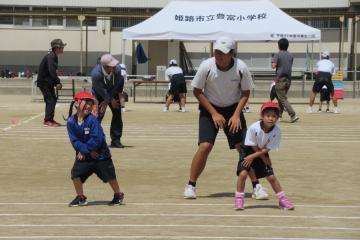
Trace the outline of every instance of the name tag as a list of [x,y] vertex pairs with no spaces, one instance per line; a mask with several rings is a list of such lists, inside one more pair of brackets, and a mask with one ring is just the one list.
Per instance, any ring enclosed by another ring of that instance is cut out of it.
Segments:
[[90,128],[84,128],[84,132],[86,136],[87,135],[90,133]]

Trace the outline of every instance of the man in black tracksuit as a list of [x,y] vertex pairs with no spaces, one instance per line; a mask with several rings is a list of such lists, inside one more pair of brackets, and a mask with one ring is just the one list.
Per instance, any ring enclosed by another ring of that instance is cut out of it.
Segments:
[[62,54],[66,45],[61,39],[54,39],[51,43],[51,50],[43,58],[41,62],[38,70],[37,85],[40,89],[43,95],[46,106],[45,107],[45,117],[43,122],[44,126],[48,126],[55,127],[60,126],[60,124],[54,120],[55,109],[57,98],[55,92],[55,86],[59,91],[62,87],[62,85],[58,76],[57,77],[58,59],[58,54]]

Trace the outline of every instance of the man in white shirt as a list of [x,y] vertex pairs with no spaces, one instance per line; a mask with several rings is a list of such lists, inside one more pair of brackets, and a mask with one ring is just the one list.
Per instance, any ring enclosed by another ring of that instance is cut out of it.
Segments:
[[166,69],[165,74],[165,80],[170,82],[169,86],[169,90],[167,96],[166,102],[164,107],[163,112],[168,112],[170,104],[173,102],[174,98],[178,96],[179,98],[179,104],[180,108],[179,111],[181,112],[185,112],[185,96],[187,92],[185,77],[184,78],[183,70],[177,65],[177,61],[175,59],[171,59],[169,63],[169,67]]
[[313,112],[312,107],[314,103],[316,96],[316,94],[320,92],[323,86],[326,86],[329,92],[330,92],[330,96],[332,99],[334,106],[334,113],[339,113],[339,110],[337,106],[337,101],[336,97],[334,93],[334,86],[331,79],[332,75],[336,73],[336,69],[334,64],[333,62],[329,60],[331,54],[327,51],[325,51],[321,53],[321,59],[317,64],[317,72],[315,81],[313,86],[311,95],[310,96],[309,106],[307,111],[308,113],[312,113]]
[[234,57],[235,53],[235,41],[228,37],[223,36],[217,39],[214,45],[214,57],[207,59],[201,63],[195,76],[191,84],[193,88],[194,96],[198,99],[200,112],[199,121],[199,134],[198,149],[193,158],[191,166],[189,182],[185,187],[184,194],[184,198],[191,199],[196,199],[195,189],[197,180],[205,167],[208,156],[213,147],[219,128],[223,129],[224,132],[227,137],[230,149],[237,149],[240,153],[240,147],[246,134],[246,122],[242,110],[248,100],[253,83],[249,69],[243,61]]

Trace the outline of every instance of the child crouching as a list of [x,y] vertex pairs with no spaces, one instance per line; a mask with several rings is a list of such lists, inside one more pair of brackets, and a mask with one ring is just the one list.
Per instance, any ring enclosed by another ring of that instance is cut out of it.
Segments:
[[[88,203],[83,191],[83,184],[89,176],[91,176],[94,172],[104,183],[108,182],[114,192],[113,200],[109,202],[109,205],[118,205],[122,204],[124,197],[124,193],[121,192],[116,177],[115,168],[111,158],[111,154],[105,139],[105,135],[101,126],[97,118],[92,113],[96,109],[95,98],[94,96],[87,92],[79,92],[74,96],[74,100],[71,105],[69,113],[69,117],[67,123],[67,130],[72,145],[76,152],[75,161],[71,172],[71,176],[75,189],[77,195],[73,201],[69,203],[69,207],[76,206],[86,206]],[[76,114],[72,115],[72,109],[74,105],[77,111]]]
[[277,120],[279,119],[280,109],[278,104],[273,102],[265,102],[261,108],[261,120],[254,123],[248,128],[246,135],[245,142],[241,147],[240,158],[238,165],[237,172],[238,177],[237,184],[237,190],[235,194],[235,210],[244,210],[244,198],[245,194],[244,192],[246,179],[251,168],[253,168],[258,179],[265,177],[271,185],[279,201],[279,207],[286,210],[293,210],[294,206],[287,198],[282,190],[280,183],[274,174],[271,160],[269,156],[269,151],[273,149],[278,151],[281,135],[281,130],[276,124]]

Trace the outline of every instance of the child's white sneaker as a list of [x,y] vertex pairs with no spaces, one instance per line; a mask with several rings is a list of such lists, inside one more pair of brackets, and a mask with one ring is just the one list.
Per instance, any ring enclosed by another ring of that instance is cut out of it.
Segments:
[[184,198],[187,199],[196,199],[196,188],[193,186],[189,184],[188,183],[185,187],[184,194]]
[[163,110],[163,112],[168,112],[170,110],[166,107],[164,107]]
[[313,113],[313,110],[311,106],[309,106],[306,112],[309,113]]
[[265,188],[263,188],[261,184],[257,184],[255,188],[253,189],[252,198],[253,198],[257,200],[267,200],[269,197],[268,193],[266,192]]
[[334,109],[334,113],[337,113],[335,114],[340,113],[340,111],[336,106]]

